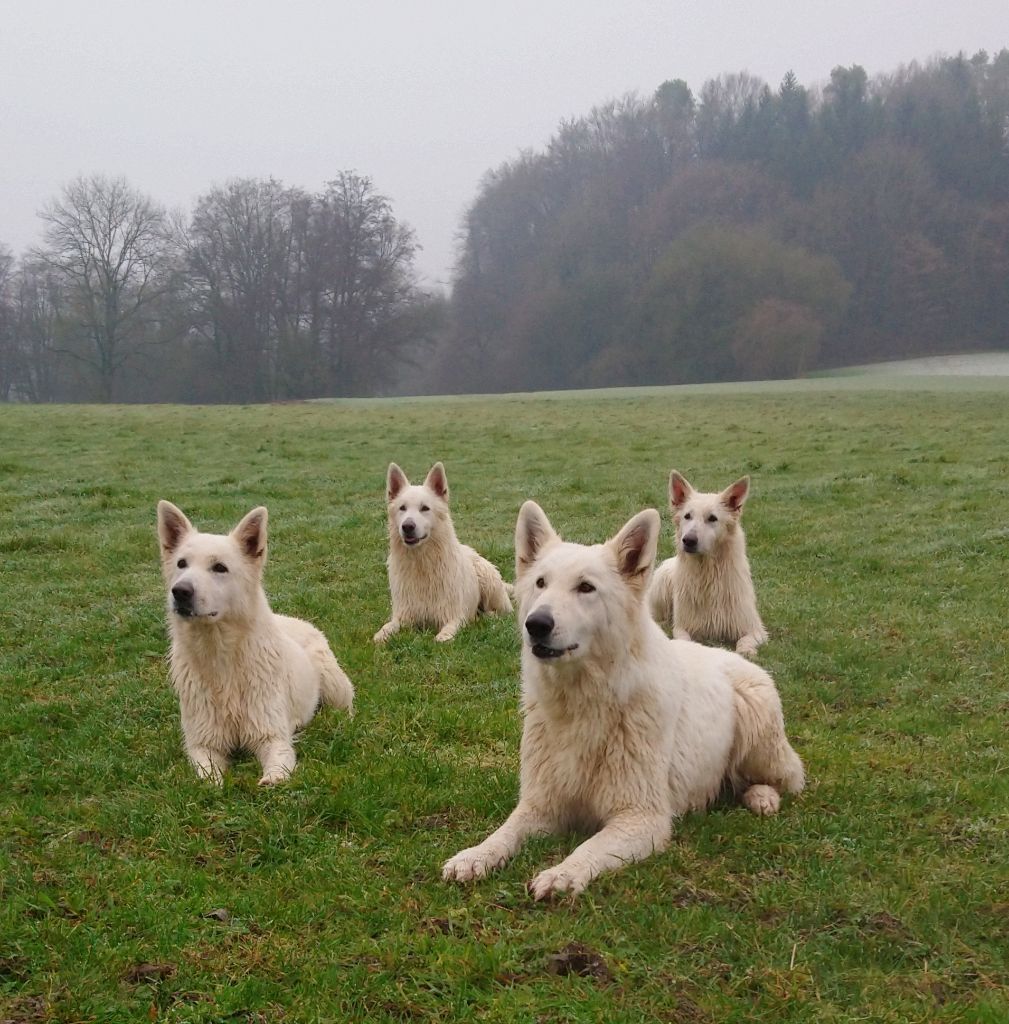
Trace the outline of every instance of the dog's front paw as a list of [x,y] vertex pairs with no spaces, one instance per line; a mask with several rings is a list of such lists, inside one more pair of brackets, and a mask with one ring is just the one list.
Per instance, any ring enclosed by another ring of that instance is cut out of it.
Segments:
[[759,645],[753,637],[749,636],[743,636],[738,642],[736,646],[736,653],[748,658],[753,659],[756,655]]
[[219,786],[223,785],[223,774],[217,766],[212,764],[208,765],[198,764],[195,766],[198,777],[203,780],[212,782],[214,784]]
[[545,870],[535,877],[528,885],[528,889],[535,900],[543,900],[558,894],[566,893],[574,897],[583,891],[591,879],[590,872],[566,866],[563,863],[554,868]]
[[453,625],[451,626],[446,626],[436,634],[435,639],[438,642],[447,642],[453,639],[456,634],[458,627]]
[[223,784],[223,769],[218,757],[205,748],[189,749],[188,753],[197,775],[200,779],[209,781],[219,786]]
[[687,630],[680,628],[674,628],[672,634],[672,639],[680,640],[691,641],[691,635]]
[[503,866],[508,858],[499,851],[481,846],[464,849],[451,858],[443,865],[442,878],[447,881],[467,882],[482,878],[490,872]]
[[284,766],[278,765],[266,769],[258,784],[261,786],[269,786],[285,782],[290,778],[291,770]]
[[373,635],[373,642],[377,644],[385,643],[398,629],[391,623],[387,623]]

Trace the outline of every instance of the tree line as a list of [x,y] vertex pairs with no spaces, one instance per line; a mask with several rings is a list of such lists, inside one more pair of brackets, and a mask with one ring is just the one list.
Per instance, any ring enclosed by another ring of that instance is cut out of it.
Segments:
[[40,212],[43,243],[17,260],[0,245],[0,399],[241,402],[334,395],[538,389],[796,376],[831,366],[941,352],[1009,348],[1009,51],[932,59],[871,80],[860,66],[836,67],[823,88],[806,88],[789,72],[775,89],[747,72],[718,76],[695,95],[683,80],[666,80],[651,97],[625,96],[562,124],[543,151],[527,151],[487,173],[464,217],[450,297],[418,288],[414,267],[418,241],[367,176],[343,171],[316,194],[269,179],[241,179],[208,190],[187,216],[171,213],[118,178],[80,177]]
[[862,67],[837,67],[820,91],[803,87],[790,72],[776,89],[748,73],[723,75],[705,84],[697,97],[682,80],[665,81],[649,99],[628,95],[563,124],[543,151],[524,153],[487,174],[465,217],[459,263],[451,299],[451,327],[441,351],[441,385],[454,390],[513,390],[783,377],[850,363],[960,350],[1009,348],[1009,49],[996,54],[942,58],[870,80]]
[[319,396],[377,393],[392,385],[444,319],[444,300],[417,287],[412,266],[418,246],[412,230],[395,219],[389,202],[366,176],[343,171],[315,195],[270,179],[240,179],[210,190],[196,201],[191,217],[173,214],[123,181],[98,175],[76,179],[41,211],[43,243],[16,262],[8,250],[0,250],[0,398],[33,401],[137,401],[254,402]]

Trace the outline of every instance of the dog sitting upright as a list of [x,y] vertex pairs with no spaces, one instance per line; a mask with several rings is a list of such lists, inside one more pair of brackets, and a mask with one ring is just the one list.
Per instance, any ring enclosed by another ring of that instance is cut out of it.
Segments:
[[758,610],[746,550],[745,537],[740,519],[749,489],[749,476],[744,476],[720,493],[698,493],[681,474],[673,469],[669,479],[670,506],[676,529],[677,555],[661,563],[655,572],[649,591],[649,604],[654,618],[672,631],[673,637],[709,644],[730,644],[740,653],[751,658],[768,637]]
[[511,612],[508,588],[496,567],[457,539],[449,510],[449,491],[444,467],[439,461],[429,472],[423,484],[411,486],[403,471],[394,462],[388,466],[387,480],[388,524],[390,547],[387,565],[393,617],[374,635],[374,643],[383,643],[405,625],[438,627],[436,641],[451,640],[460,627],[475,618],[480,611],[492,614]]
[[285,781],[296,766],[293,735],[312,718],[320,702],[351,711],[354,693],[353,686],[338,664],[323,634],[308,622],[272,613],[261,582],[267,551],[267,508],[252,509],[228,535],[199,533],[176,505],[160,500],[157,513],[163,575],[168,589],[168,614],[171,639],[170,661],[173,683],[179,695],[185,750],[200,776],[221,784],[232,753],[241,748],[255,754],[262,766],[261,786]]

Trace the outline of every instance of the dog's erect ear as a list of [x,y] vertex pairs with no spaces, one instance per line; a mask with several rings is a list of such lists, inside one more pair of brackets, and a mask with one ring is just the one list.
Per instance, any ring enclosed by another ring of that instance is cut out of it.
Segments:
[[439,461],[430,470],[425,480],[425,486],[432,490],[444,501],[448,501],[449,490],[445,470],[443,464]]
[[660,516],[655,509],[646,509],[631,518],[614,538],[609,542],[616,554],[618,570],[628,582],[642,583],[646,581],[655,559],[661,526]]
[[694,492],[693,488],[687,480],[677,471],[673,469],[670,474],[669,481],[669,497],[670,503],[673,509],[678,509],[685,503]]
[[516,526],[515,544],[516,564],[516,577],[522,575],[535,561],[545,546],[560,539],[550,523],[546,515],[537,503],[528,499],[521,507]]
[[393,462],[388,466],[387,477],[387,501],[390,502],[394,500],[403,489],[410,485],[406,476],[397,464]]
[[738,518],[749,493],[750,477],[745,475],[720,493],[720,501]]
[[244,554],[248,557],[254,559],[260,559],[265,555],[267,544],[267,528],[268,512],[266,507],[260,506],[250,511],[232,531],[232,535],[239,544]]
[[176,550],[186,534],[193,530],[192,525],[182,511],[172,503],[165,500],[160,500],[157,507],[157,518],[159,539],[162,552],[166,557]]

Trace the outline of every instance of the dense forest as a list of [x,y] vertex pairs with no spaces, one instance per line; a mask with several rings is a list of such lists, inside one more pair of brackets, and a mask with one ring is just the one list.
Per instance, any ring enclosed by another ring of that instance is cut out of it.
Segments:
[[441,385],[457,390],[510,390],[787,377],[824,367],[948,351],[1009,348],[1009,50],[918,63],[870,81],[862,67],[836,68],[821,91],[804,88],[789,72],[776,90],[747,73],[724,75],[705,84],[698,97],[680,80],[666,81],[649,100],[630,96],[563,125],[543,152],[526,152],[487,175],[466,217],[451,305],[452,325],[443,353]]
[[746,72],[716,77],[695,95],[683,80],[665,81],[650,98],[627,95],[562,125],[542,152],[525,152],[487,174],[464,219],[452,292],[448,297],[419,288],[414,267],[418,241],[367,177],[343,171],[315,195],[270,179],[240,179],[207,191],[189,214],[171,213],[121,180],[92,175],[72,182],[40,214],[42,243],[18,259],[0,245],[0,399],[38,401],[261,401],[329,395],[538,389],[796,376],[830,366],[940,352],[1009,348],[1009,50],[918,63],[870,80],[861,66],[835,68],[822,88],[804,88],[790,72],[775,89]]

